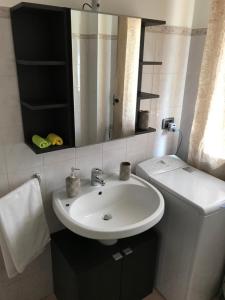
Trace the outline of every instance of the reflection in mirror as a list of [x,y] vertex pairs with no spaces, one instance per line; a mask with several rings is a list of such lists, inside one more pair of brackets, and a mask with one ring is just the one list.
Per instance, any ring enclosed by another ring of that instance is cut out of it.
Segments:
[[75,141],[76,147],[104,142],[110,140],[130,136],[135,134],[135,124],[137,92],[140,40],[141,24],[141,19],[121,16],[116,16],[86,12],[71,11],[72,27],[72,42],[73,74],[74,99],[75,121]]

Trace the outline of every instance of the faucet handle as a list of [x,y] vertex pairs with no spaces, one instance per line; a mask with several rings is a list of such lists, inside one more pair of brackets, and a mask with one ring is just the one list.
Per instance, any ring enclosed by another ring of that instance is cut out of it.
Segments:
[[103,171],[99,168],[92,168],[92,173],[96,174],[97,175],[102,175]]

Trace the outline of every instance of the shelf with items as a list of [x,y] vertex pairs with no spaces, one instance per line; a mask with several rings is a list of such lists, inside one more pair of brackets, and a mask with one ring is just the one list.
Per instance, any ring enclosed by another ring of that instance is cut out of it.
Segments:
[[[28,146],[37,154],[63,149],[75,146],[74,137],[73,91],[72,81],[71,58],[71,30],[70,9],[59,7],[25,3],[21,3],[11,9],[11,16],[13,36],[16,58],[22,117],[25,141]],[[32,143],[32,135],[38,135],[45,139],[49,133],[54,133],[60,136],[63,140],[64,144],[61,146],[52,146],[42,149]]]
[[[23,120],[25,137],[27,145],[37,154],[53,151],[60,150],[71,147],[71,141],[74,135],[68,129],[68,107],[61,109],[56,109],[36,110],[30,111],[32,110],[25,108],[27,107],[22,107],[22,118]],[[54,133],[63,139],[63,145],[50,146],[46,148],[42,149],[38,147],[32,143],[32,139],[33,135],[38,135],[43,138],[46,139],[49,133]],[[29,124],[29,126],[26,125]]]
[[148,99],[155,99],[160,98],[160,95],[152,93],[143,92],[142,89],[142,82],[143,66],[154,65],[152,66],[162,65],[162,61],[150,61],[144,60],[144,51],[145,35],[145,31],[146,27],[153,26],[157,26],[166,24],[166,22],[161,20],[143,19],[142,18],[141,31],[140,44],[139,65],[138,82],[138,86],[136,112],[136,134],[141,134],[150,132],[154,132],[157,130],[155,129],[150,127],[145,130],[140,130],[138,125],[139,119],[139,113],[141,104],[141,100]]

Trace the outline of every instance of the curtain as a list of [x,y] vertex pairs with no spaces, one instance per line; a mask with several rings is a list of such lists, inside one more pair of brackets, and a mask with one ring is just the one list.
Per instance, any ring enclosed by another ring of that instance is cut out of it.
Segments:
[[140,46],[141,24],[141,18],[133,18],[129,17],[119,16],[118,29],[117,61],[116,88],[116,92],[115,94],[120,100],[118,104],[114,105],[113,112],[113,138],[119,138],[134,135],[135,131],[136,104],[137,100],[138,71],[139,67],[139,54]]
[[205,47],[204,51],[199,83],[198,94],[196,103],[195,112],[191,133],[190,140],[188,160],[190,164],[211,174],[221,179],[225,180],[225,0],[212,0],[211,9]]

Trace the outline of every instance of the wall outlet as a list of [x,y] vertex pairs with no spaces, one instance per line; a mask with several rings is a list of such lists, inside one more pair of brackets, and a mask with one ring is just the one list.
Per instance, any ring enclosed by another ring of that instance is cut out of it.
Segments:
[[171,118],[166,118],[162,120],[162,129],[167,130],[169,129],[169,123],[174,123],[174,117],[169,117]]

